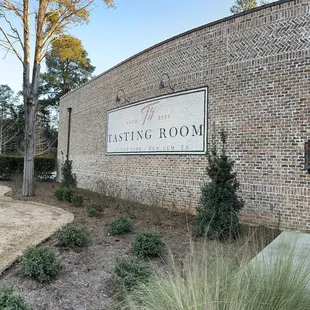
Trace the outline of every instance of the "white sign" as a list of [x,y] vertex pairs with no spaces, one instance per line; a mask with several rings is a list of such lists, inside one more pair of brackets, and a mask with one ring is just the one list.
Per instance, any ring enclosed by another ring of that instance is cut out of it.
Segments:
[[142,154],[206,154],[207,106],[207,88],[201,88],[188,91],[180,92],[143,101],[108,111],[107,116],[107,155]]

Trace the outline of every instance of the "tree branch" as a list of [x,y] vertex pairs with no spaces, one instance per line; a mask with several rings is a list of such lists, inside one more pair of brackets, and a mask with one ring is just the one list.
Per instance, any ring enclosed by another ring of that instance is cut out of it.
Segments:
[[10,1],[2,1],[4,2],[0,3],[0,9],[1,7],[5,9],[5,10],[12,11],[22,20],[23,20],[22,9],[21,9],[16,6]]
[[61,28],[66,25],[66,20],[70,18],[71,17],[75,16],[80,12],[90,6],[94,1],[92,0],[90,0],[83,6],[73,12],[69,13],[70,11],[66,8],[59,17],[57,23],[49,29],[45,36],[45,40],[43,42],[43,46],[44,46],[49,43],[49,41],[52,36],[55,32],[57,30]]
[[[23,47],[23,45],[22,40],[19,33],[15,27],[13,27],[12,23],[9,21],[4,13],[0,13],[0,18],[2,17],[7,23],[9,25],[12,32],[15,33],[16,36],[13,38],[17,39],[20,44],[23,50],[24,45]],[[8,34],[8,36],[12,36],[13,37],[12,35]]]
[[2,27],[0,27],[0,31],[4,36],[8,45],[9,45],[9,48],[8,49],[12,50],[20,61],[21,61],[22,65],[24,63],[21,56],[15,48],[12,43],[5,31],[4,31]]

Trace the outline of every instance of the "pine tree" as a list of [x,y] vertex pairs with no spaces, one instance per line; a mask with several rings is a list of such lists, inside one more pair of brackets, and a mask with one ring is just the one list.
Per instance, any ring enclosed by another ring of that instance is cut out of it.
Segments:
[[41,96],[40,100],[40,104],[45,109],[48,107],[58,107],[59,105],[60,97],[72,90],[84,84],[90,80],[95,69],[92,65],[87,52],[84,48],[80,40],[70,35],[61,35],[58,39],[53,41],[51,45],[51,51],[46,57],[45,62],[46,68],[46,72],[40,75],[40,81],[39,92]]
[[264,5],[270,2],[268,1],[261,1],[260,4],[256,1],[258,0],[236,0],[235,4],[230,8],[230,10],[232,14],[236,14],[244,11],[258,7],[260,5]]
[[239,185],[236,172],[233,171],[234,162],[226,155],[225,146],[227,136],[223,130],[221,133],[222,149],[219,155],[215,146],[212,151],[208,156],[208,162],[209,164],[206,170],[211,182],[204,183],[201,189],[201,196],[197,208],[197,213],[196,217],[197,229],[198,234],[213,239],[218,239],[222,240],[233,239],[237,237],[240,230],[240,226],[238,216],[238,212],[244,207],[244,201],[237,196],[237,192]]

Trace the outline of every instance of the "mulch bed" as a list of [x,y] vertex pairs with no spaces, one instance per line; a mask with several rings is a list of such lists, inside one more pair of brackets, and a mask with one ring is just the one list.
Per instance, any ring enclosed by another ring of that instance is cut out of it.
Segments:
[[[89,230],[92,240],[90,245],[78,252],[57,246],[56,241],[52,238],[44,243],[57,252],[62,262],[62,270],[58,278],[50,284],[40,284],[33,279],[25,278],[19,275],[16,263],[0,277],[0,285],[10,285],[25,298],[26,302],[35,310],[98,310],[111,309],[114,302],[114,287],[112,276],[114,263],[117,256],[130,256],[130,246],[133,232],[122,236],[110,236],[108,232],[108,224],[118,215],[128,215],[135,220],[135,231],[148,231],[161,234],[166,245],[166,252],[164,257],[155,261],[159,266],[164,264],[170,251],[177,259],[181,259],[185,256],[191,240],[197,243],[206,242],[201,238],[194,237],[194,227],[195,219],[193,215],[164,209],[159,210],[139,204],[132,205],[122,201],[115,201],[107,205],[105,199],[98,194],[83,190],[78,190],[86,197],[82,207],[76,207],[68,203],[59,201],[53,196],[53,192],[59,187],[58,183],[43,182],[37,184],[36,196],[28,198],[22,196],[20,192],[20,183],[0,181],[0,185],[5,185],[14,189],[7,195],[15,199],[35,201],[62,208],[74,214],[75,218],[75,223]],[[263,241],[266,245],[276,237],[277,232],[263,227],[257,228],[247,227],[248,232],[265,236]],[[91,202],[101,206],[102,211],[100,217],[96,218],[88,217],[85,206]],[[211,246],[213,241],[208,241]]]

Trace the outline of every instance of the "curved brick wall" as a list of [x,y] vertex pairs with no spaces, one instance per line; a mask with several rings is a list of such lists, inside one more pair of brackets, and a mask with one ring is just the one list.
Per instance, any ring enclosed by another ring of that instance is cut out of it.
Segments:
[[61,152],[66,153],[68,117],[67,107],[72,107],[70,158],[73,163],[80,187],[96,189],[98,179],[106,182],[110,188],[118,187],[135,189],[136,193],[131,192],[132,198],[139,200],[141,196],[154,195],[168,205],[194,207],[200,194],[200,186],[205,177],[206,156],[200,155],[173,155],[105,156],[106,146],[106,111],[116,107],[115,97],[118,89],[123,88],[130,103],[173,92],[167,88],[160,90],[158,86],[162,73],[167,72],[176,91],[208,86],[209,92],[208,118],[210,143],[213,123],[219,129],[223,126],[228,132],[228,153],[234,160],[246,206],[242,216],[248,221],[276,227],[279,211],[281,216],[281,227],[310,230],[310,176],[304,169],[304,143],[310,136],[310,4],[308,0],[277,1],[270,5],[225,19],[194,29],[156,45],[134,56],[97,77],[87,84],[63,97],[60,104],[59,147],[58,160],[62,159]]

